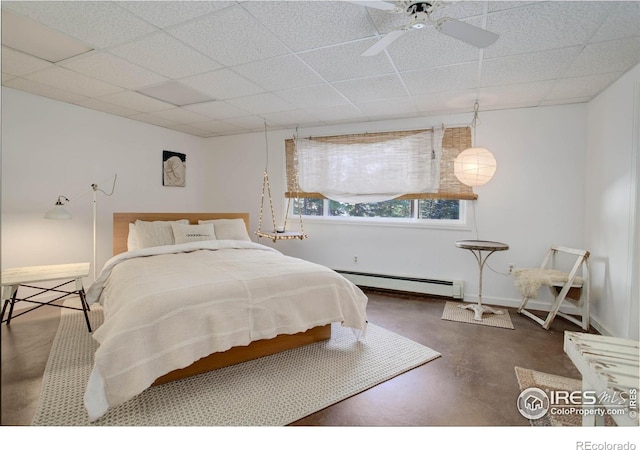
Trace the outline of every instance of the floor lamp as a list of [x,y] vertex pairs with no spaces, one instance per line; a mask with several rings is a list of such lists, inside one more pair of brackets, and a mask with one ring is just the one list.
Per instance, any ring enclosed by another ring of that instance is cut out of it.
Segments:
[[45,213],[44,218],[49,219],[71,219],[72,215],[63,206],[91,192],[93,196],[93,270],[94,282],[97,277],[97,193],[100,192],[108,196],[112,195],[114,191],[117,178],[117,174],[115,174],[113,180],[112,191],[108,193],[99,188],[98,184],[92,184],[90,189],[71,199],[71,200],[64,196],[59,196],[53,208]]

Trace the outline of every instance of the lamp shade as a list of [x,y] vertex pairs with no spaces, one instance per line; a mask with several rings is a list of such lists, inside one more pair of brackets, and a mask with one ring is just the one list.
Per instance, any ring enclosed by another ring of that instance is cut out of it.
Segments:
[[497,164],[495,159],[491,152],[485,148],[479,147],[473,147],[465,150],[458,155],[454,161],[454,172],[459,181],[469,186],[479,186],[484,184],[492,178],[496,170]]
[[50,219],[71,219],[72,217],[70,213],[64,208],[62,202],[58,201],[53,208],[46,212],[43,218]]

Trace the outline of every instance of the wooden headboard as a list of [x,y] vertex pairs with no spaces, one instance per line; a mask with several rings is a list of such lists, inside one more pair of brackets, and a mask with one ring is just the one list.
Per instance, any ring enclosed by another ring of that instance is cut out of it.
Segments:
[[165,220],[174,220],[187,219],[193,224],[197,224],[199,220],[230,219],[235,219],[239,218],[243,219],[248,231],[249,229],[249,213],[144,213],[146,212],[134,213],[113,213],[113,256],[128,251],[127,242],[130,223],[135,223],[136,220],[150,221]]

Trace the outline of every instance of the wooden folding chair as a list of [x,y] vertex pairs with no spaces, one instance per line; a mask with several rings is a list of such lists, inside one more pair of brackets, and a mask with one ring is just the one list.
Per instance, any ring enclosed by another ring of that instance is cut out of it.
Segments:
[[[540,269],[521,269],[514,271],[514,277],[516,284],[520,289],[523,296],[518,312],[534,320],[548,330],[555,317],[559,316],[579,326],[587,332],[589,328],[589,251],[559,246],[552,246],[546,255]],[[548,314],[544,319],[537,316],[525,309],[528,302],[531,298],[537,298],[537,294],[531,293],[531,287],[535,288],[536,285],[544,285],[548,286],[554,299]],[[576,260],[569,273],[558,270],[558,256],[563,253],[575,256]],[[579,308],[581,316],[580,321],[575,317],[558,311],[565,300]],[[533,281],[528,290],[523,288],[518,278]]]

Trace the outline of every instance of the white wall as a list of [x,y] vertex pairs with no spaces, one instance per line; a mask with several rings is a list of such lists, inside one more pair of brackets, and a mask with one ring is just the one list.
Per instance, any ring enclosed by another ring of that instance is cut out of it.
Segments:
[[[204,139],[70,105],[2,87],[2,128],[1,267],[86,261],[91,259],[91,198],[90,193],[68,205],[73,221],[48,221],[41,217],[60,194],[72,197],[118,173],[118,183],[114,197],[99,196],[99,266],[111,255],[112,211],[249,211],[254,232],[257,228],[265,150],[263,133]],[[493,255],[488,263],[503,273],[511,262],[521,267],[537,266],[551,243],[589,248],[594,256],[594,319],[604,332],[637,337],[638,240],[633,233],[638,227],[637,194],[638,112],[633,110],[633,91],[638,82],[638,67],[590,104],[481,112],[477,141],[491,150],[498,160],[498,171],[492,181],[476,190],[480,197],[475,206],[480,238],[508,242],[511,250]],[[308,240],[273,244],[261,239],[287,253],[337,268],[421,277],[465,280],[466,300],[473,301],[477,292],[477,266],[469,252],[455,248],[454,240],[476,238],[472,222],[463,230],[337,225],[305,221]],[[471,121],[471,114],[326,127],[299,131],[303,136],[422,128],[441,125],[465,125]],[[284,209],[284,139],[292,137],[293,130],[269,132],[269,172],[279,217]],[[187,188],[170,188],[161,186],[160,155],[164,149],[187,153]],[[495,304],[515,305],[519,296],[509,277],[485,270],[484,301]],[[355,254],[359,259],[357,267],[352,263]]]
[[586,212],[585,217],[587,247],[591,250],[592,258],[593,313],[606,327],[609,333],[617,336],[638,339],[638,287],[640,271],[638,259],[639,247],[638,190],[639,162],[638,151],[640,128],[640,64],[625,75],[589,104],[588,113]]
[[[584,246],[584,184],[586,133],[586,104],[480,113],[477,140],[493,152],[498,162],[497,174],[489,183],[477,189],[479,197],[475,207],[480,238],[501,241],[510,245],[510,250],[492,255],[488,263],[498,272],[507,272],[510,262],[522,267],[537,267],[551,243],[579,247]],[[476,238],[472,224],[464,229],[451,230],[384,226],[339,225],[306,220],[304,225],[308,240],[272,243],[264,238],[259,242],[277,247],[286,253],[326,265],[335,269],[465,281],[465,300],[477,300],[478,279],[477,264],[470,252],[455,248],[455,240]],[[245,210],[251,212],[252,232],[257,229],[262,177],[265,161],[265,145],[262,133],[208,139],[211,150],[211,191],[216,194],[208,198],[207,206],[214,210]],[[445,125],[466,125],[472,120],[470,114],[299,130],[300,136],[399,130]],[[283,214],[284,168],[284,139],[292,137],[294,130],[269,132],[269,171],[278,219]],[[485,270],[483,297],[486,302],[514,306],[520,297],[510,277]],[[269,212],[266,217],[268,227],[271,221]],[[353,263],[353,256],[358,256],[358,264]]]
[[[91,192],[69,203],[67,209],[73,216],[72,221],[43,219],[44,213],[53,206],[58,195],[64,195],[70,199],[90,189],[92,182],[109,193],[111,187],[109,179],[118,174],[115,192],[111,198],[98,193],[98,268],[112,255],[112,213],[128,211],[199,211],[205,202],[207,173],[203,140],[189,135],[2,87],[2,175],[1,268],[92,261],[92,196]],[[178,151],[187,154],[187,187],[162,187],[162,150]]]

